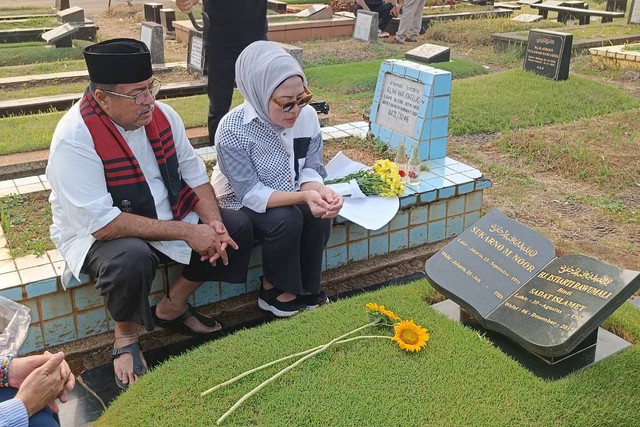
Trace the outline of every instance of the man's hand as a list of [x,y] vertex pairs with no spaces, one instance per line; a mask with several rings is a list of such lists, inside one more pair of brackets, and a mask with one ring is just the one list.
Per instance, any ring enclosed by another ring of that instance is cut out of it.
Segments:
[[228,265],[228,257],[226,252],[227,246],[237,250],[238,246],[234,240],[230,237],[223,224],[219,220],[215,220],[207,224],[201,224],[195,225],[192,231],[186,241],[189,246],[201,256],[201,260],[203,261],[208,259],[211,264],[215,266],[218,259],[221,259],[224,265]]
[[327,219],[336,217],[341,209],[343,205],[343,200],[341,196],[335,192],[329,187],[323,185],[317,190],[320,195],[329,205],[328,209],[322,216],[323,219]]
[[[45,350],[44,354],[31,356],[14,358],[11,362],[10,368],[9,385],[14,388],[20,388],[26,377],[36,369],[43,365],[55,355]],[[68,378],[65,388],[66,390],[71,391],[75,385],[75,379],[66,360],[64,360],[60,363],[62,374]],[[66,392],[64,389],[60,396],[60,400],[64,403],[67,399]]]
[[391,14],[392,15],[397,18],[399,16],[402,5],[398,3],[399,4],[394,5],[390,12]]
[[[29,374],[23,381],[16,395],[24,404],[29,417],[39,411],[45,406],[53,402],[59,396],[63,394],[70,381],[69,376],[72,375],[68,369],[68,365],[64,368],[63,364],[64,360],[64,353],[60,352],[53,355],[42,365]],[[53,406],[57,409],[57,404]]]
[[199,0],[176,0],[176,5],[182,12],[186,13],[190,13],[193,7],[193,6],[199,2]]

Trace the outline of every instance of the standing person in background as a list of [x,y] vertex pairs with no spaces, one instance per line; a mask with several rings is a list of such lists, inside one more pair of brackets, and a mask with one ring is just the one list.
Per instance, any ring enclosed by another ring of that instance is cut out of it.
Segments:
[[[228,112],[231,105],[235,78],[235,62],[241,51],[254,41],[267,39],[266,0],[209,0],[204,2],[203,11],[208,15],[209,23],[204,35],[206,47],[207,63],[209,108],[208,125],[210,145],[214,145],[214,136],[219,123],[223,116]],[[181,11],[188,13],[199,0],[176,0],[176,5]]]
[[379,16],[378,38],[389,37],[389,32],[384,31],[387,26],[393,17],[398,17],[400,10],[402,7],[402,3],[395,0],[391,0],[391,2],[387,2],[382,0],[356,0],[354,11],[357,15],[358,11],[363,9],[368,11],[377,12]]
[[422,26],[422,17],[425,4],[425,0],[405,0],[401,6],[402,8],[402,14],[400,21],[399,28],[395,36],[387,41],[388,43],[399,44],[403,44],[406,42],[416,42]]

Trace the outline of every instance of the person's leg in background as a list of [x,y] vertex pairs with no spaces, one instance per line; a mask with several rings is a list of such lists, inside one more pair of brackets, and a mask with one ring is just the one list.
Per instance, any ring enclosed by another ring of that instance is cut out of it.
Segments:
[[412,42],[417,40],[418,37],[422,28],[422,18],[425,4],[425,0],[416,0],[415,3],[418,4],[414,7],[412,15],[409,15],[410,21],[406,36],[406,41]]
[[218,125],[223,116],[228,112],[231,105],[235,80],[235,60],[238,57],[231,52],[221,52],[217,49],[210,47],[208,49],[208,82],[209,112],[208,118],[209,140],[211,146],[215,145],[214,138]]

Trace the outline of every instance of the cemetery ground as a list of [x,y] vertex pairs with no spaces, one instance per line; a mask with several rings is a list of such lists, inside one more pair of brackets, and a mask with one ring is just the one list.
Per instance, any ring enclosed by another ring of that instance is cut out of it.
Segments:
[[[226,421],[228,425],[357,425],[380,422],[390,425],[517,425],[538,426],[637,425],[640,404],[640,312],[626,302],[603,326],[634,344],[631,348],[592,368],[559,381],[543,381],[533,376],[476,332],[453,323],[431,310],[426,303],[440,299],[425,280],[401,287],[394,287],[336,302],[293,319],[243,331],[208,344],[155,369],[113,403],[97,425],[209,425],[246,392],[284,366],[277,365],[201,399],[198,393],[243,371],[297,351],[317,346],[366,323],[365,302],[375,301],[429,329],[432,338],[423,352],[408,355],[386,340],[369,340],[341,345],[312,358],[252,398]],[[448,156],[477,168],[493,181],[493,187],[484,192],[484,211],[498,207],[509,216],[545,235],[556,245],[558,255],[581,253],[630,269],[640,270],[640,79],[637,74],[591,67],[587,54],[573,54],[569,81],[555,82],[522,71],[520,52],[494,53],[490,34],[561,26],[549,20],[527,25],[500,18],[437,23],[419,41],[451,46],[453,62],[443,66],[453,72]],[[331,125],[360,120],[365,108],[370,105],[381,60],[400,57],[415,45],[364,44],[350,39],[303,42],[305,69],[316,99],[329,101]],[[35,116],[0,118],[0,154],[23,156],[47,149],[53,128],[63,113],[56,111]],[[110,12],[95,17],[101,39],[126,36],[139,38],[141,5],[114,4]],[[426,254],[409,249],[400,263],[384,269],[369,263],[369,274],[359,275],[341,286],[359,287],[422,270]],[[327,159],[339,150],[368,165],[381,156],[392,156],[373,141],[352,138],[347,143],[329,142],[325,148]],[[84,69],[81,57],[62,61],[0,66],[0,76],[46,73]],[[35,85],[4,90],[4,100],[83,91],[84,82]],[[192,130],[206,125],[206,95],[169,100]],[[614,23],[579,29],[608,37],[638,28]],[[85,367],[106,362],[106,350],[98,354],[78,353],[74,362]],[[185,61],[186,47],[166,41],[165,61]],[[196,79],[183,71],[171,71],[160,78],[168,83]],[[2,222],[8,236],[12,220],[33,214],[7,214]],[[43,221],[33,235],[46,235],[47,220]],[[62,346],[73,355],[78,344]],[[106,344],[95,337],[86,346]],[[164,342],[172,339],[163,333],[156,339]],[[603,8],[603,4],[592,3],[590,8]],[[260,352],[248,351],[260,344]],[[378,329],[375,334],[391,334]]]

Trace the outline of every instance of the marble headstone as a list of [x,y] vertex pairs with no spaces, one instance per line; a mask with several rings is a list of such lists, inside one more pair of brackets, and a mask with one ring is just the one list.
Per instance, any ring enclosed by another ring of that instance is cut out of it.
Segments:
[[354,31],[353,38],[368,42],[377,42],[378,38],[378,13],[363,10],[359,10],[356,17],[356,21],[354,27]]
[[160,64],[164,63],[164,49],[163,26],[153,22],[141,22],[141,33],[140,40],[146,44],[150,51],[152,64]]
[[429,63],[448,62],[450,59],[450,48],[442,46],[427,43],[410,50],[405,53],[405,58],[411,60],[424,63]]

